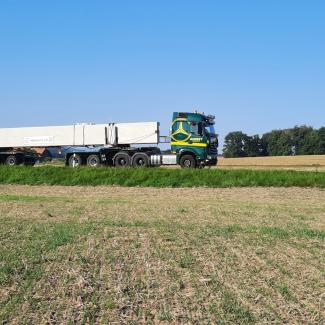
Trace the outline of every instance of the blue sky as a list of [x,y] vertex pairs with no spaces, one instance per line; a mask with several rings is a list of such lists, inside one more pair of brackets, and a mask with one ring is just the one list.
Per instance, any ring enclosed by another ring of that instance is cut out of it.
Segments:
[[301,123],[318,127],[325,124],[325,1],[275,0],[263,1],[219,0],[162,0],[80,1],[68,0],[62,1],[0,0],[0,127],[67,124],[78,122],[135,121],[161,121],[163,134],[168,133],[169,123],[173,111],[191,111],[195,109],[216,115],[216,128],[222,139],[228,131],[242,130],[250,134],[261,133],[277,128],[287,128]]

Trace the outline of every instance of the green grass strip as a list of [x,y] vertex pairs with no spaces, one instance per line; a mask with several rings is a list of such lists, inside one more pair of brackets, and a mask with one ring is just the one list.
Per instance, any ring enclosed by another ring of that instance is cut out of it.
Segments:
[[193,170],[161,168],[136,169],[128,168],[97,168],[99,169],[57,167],[47,166],[36,168],[31,168],[22,166],[14,167],[0,166],[0,184],[18,184],[39,185],[43,184],[52,185],[80,185],[89,186],[108,185],[152,187],[254,187],[258,186],[263,187],[314,187],[325,188],[325,172],[313,172],[273,170],[221,170],[215,169]]

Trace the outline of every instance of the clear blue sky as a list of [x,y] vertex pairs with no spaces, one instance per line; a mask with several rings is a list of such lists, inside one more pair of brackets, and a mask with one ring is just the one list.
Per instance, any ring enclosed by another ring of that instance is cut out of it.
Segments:
[[325,1],[273,0],[266,1],[234,0],[174,0],[84,1],[62,0],[50,1],[0,0],[0,127],[67,124],[79,122],[134,121],[161,121],[164,134],[168,132],[172,111],[190,111],[196,109],[216,115],[216,128],[222,137],[229,131],[242,130],[250,134],[261,133],[276,128],[287,128],[301,123],[318,127],[325,124]]

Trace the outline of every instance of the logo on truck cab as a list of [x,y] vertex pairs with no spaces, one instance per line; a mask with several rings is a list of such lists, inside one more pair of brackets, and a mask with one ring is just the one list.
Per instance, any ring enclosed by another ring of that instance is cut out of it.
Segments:
[[172,124],[172,128],[173,132],[172,132],[171,136],[174,141],[187,141],[190,139],[191,135],[189,128],[190,124],[186,119],[182,118],[178,118],[174,120]]

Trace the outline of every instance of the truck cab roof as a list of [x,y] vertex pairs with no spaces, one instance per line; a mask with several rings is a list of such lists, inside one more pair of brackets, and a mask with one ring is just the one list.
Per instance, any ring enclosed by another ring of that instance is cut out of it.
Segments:
[[177,119],[178,118],[186,118],[188,121],[193,122],[203,122],[207,125],[214,125],[215,123],[215,116],[211,115],[207,115],[200,113],[194,112],[196,113],[186,112],[174,112],[173,115],[173,120]]

